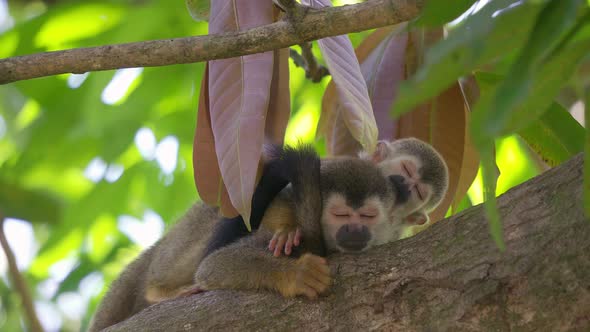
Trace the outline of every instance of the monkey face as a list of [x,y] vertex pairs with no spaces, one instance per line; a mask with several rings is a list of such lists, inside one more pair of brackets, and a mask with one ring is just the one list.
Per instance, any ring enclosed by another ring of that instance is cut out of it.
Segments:
[[388,179],[393,191],[396,195],[396,204],[394,208],[397,214],[406,215],[421,208],[428,203],[432,196],[432,186],[423,180],[420,171],[422,166],[420,160],[412,156],[403,156],[387,160],[379,164],[384,174]]
[[385,215],[385,207],[380,199],[376,198],[367,198],[361,206],[351,206],[341,194],[333,194],[327,200],[323,218],[323,230],[325,241],[330,249],[345,252],[360,252],[367,249],[372,246],[375,239],[375,231],[378,226],[386,220]]
[[394,191],[398,194],[398,203],[394,214],[405,216],[418,211],[423,215],[427,212],[432,211],[442,200],[448,188],[449,175],[447,166],[441,155],[430,144],[415,138],[406,138],[393,141],[379,141],[375,151],[371,156],[364,154],[360,158],[370,159],[381,168],[384,175],[389,178]]

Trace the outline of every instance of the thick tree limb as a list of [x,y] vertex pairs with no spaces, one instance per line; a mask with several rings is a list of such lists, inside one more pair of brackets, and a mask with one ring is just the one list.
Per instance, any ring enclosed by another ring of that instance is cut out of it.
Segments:
[[66,73],[80,73],[121,68],[161,66],[196,62],[227,58],[279,49],[326,37],[367,30],[410,20],[417,16],[424,0],[370,0],[365,2],[353,5],[316,9],[306,8],[305,15],[298,15],[297,19],[291,19],[287,16],[278,22],[244,31],[223,34],[129,43],[42,53],[15,57],[0,60],[0,85],[21,80]]
[[499,199],[499,207],[504,223],[504,233],[507,249],[504,253],[499,252],[489,234],[482,206],[476,206],[452,218],[440,222],[415,237],[380,247],[362,255],[335,255],[329,259],[336,280],[330,294],[317,301],[298,299],[287,300],[270,293],[215,291],[165,302],[152,306],[127,320],[112,327],[107,331],[173,331],[248,330],[357,331],[373,330],[396,331],[514,330],[535,331],[588,330],[590,323],[590,226],[584,216],[582,201],[582,158],[581,154],[569,162],[509,191]]

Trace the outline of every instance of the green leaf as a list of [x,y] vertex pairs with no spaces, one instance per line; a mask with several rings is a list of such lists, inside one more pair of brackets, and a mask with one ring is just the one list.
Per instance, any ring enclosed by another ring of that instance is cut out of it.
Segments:
[[[486,140],[496,137],[516,132],[525,127],[540,117],[548,108],[551,104],[563,85],[568,82],[580,62],[590,51],[590,43],[578,39],[576,33],[553,55],[531,72],[530,79],[518,79],[519,83],[529,85],[526,89],[514,88],[519,91],[519,96],[515,97],[516,103],[495,103],[500,100],[502,92],[508,92],[503,96],[506,98],[516,92],[499,89],[508,85],[499,85],[483,96],[477,105],[473,114],[471,126],[475,135],[474,140]],[[510,81],[510,75],[503,82]],[[512,86],[514,83],[505,83]]]
[[415,24],[419,26],[429,26],[427,27],[440,26],[451,21],[459,16],[472,6],[475,0],[456,0],[450,1],[430,0],[426,2],[420,17],[416,20]]
[[61,205],[59,200],[51,194],[37,190],[26,189],[16,184],[4,182],[0,179],[0,212],[6,216],[26,220],[31,222],[54,223],[58,221],[61,214]]
[[398,97],[393,106],[393,112],[396,117],[403,114],[422,102],[436,96],[462,76],[483,65],[507,56],[524,45],[537,16],[546,1],[540,1],[516,2],[512,0],[497,0],[490,2],[473,15],[468,16],[463,23],[450,32],[447,38],[434,45],[426,55],[424,64],[413,77],[400,86]]
[[570,114],[566,109],[557,103],[553,102],[547,111],[538,119],[520,131],[518,133],[537,154],[546,162],[551,166],[555,166],[564,162],[583,150],[584,146],[584,142],[585,130]]
[[498,177],[498,173],[494,155],[494,142],[492,141],[479,145],[478,149],[480,156],[484,189],[484,206],[489,225],[491,235],[500,251],[505,251],[505,244],[503,240],[502,226],[499,213],[497,208],[496,189]]
[[[534,99],[538,96],[546,105],[541,104],[536,107],[540,112],[544,111],[548,104],[563,85],[564,81],[557,81],[541,96],[538,91],[534,91],[539,85],[553,79],[564,80],[570,77],[578,61],[578,55],[574,55],[568,59],[568,63],[573,63],[573,66],[561,66],[552,69],[560,70],[560,74],[548,76],[547,71],[539,68],[543,68],[548,56],[564,38],[576,23],[576,17],[581,4],[581,0],[566,0],[562,1],[553,1],[547,4],[538,17],[534,28],[523,50],[513,64],[507,76],[494,92],[492,96],[479,104],[476,108],[477,115],[473,123],[481,129],[480,134],[493,137],[506,133],[506,129],[512,123],[522,124],[513,118],[513,114],[522,114],[527,124],[541,114],[537,112],[523,111],[519,110],[519,106],[526,104],[528,99]],[[565,52],[560,52],[557,57],[563,56]]]

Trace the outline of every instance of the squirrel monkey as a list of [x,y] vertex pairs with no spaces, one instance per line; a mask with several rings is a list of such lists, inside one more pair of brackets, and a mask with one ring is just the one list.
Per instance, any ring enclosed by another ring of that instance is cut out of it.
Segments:
[[[379,242],[383,243],[399,239],[402,228],[407,226],[422,225],[429,222],[428,213],[435,209],[441,202],[448,188],[448,168],[443,158],[431,145],[415,138],[404,138],[392,142],[386,141],[379,141],[375,152],[371,155],[363,151],[359,155],[360,159],[369,160],[376,164],[381,170],[394,191],[396,198],[395,204],[390,214],[391,223],[399,227],[392,227],[391,233],[381,235],[386,239]],[[273,251],[275,256],[279,256],[283,252],[288,255],[301,241],[301,233],[297,228],[292,215],[288,210],[289,205],[283,196],[279,195],[276,203],[271,204],[262,222],[275,231],[273,237],[269,243],[269,250]],[[338,207],[345,205],[338,203],[334,203],[335,217],[343,217],[348,214],[347,207]],[[329,159],[325,160],[322,167],[330,163]],[[372,243],[367,243],[366,249],[370,247]]]
[[303,240],[301,244],[303,255],[297,258],[287,257],[274,257],[265,249],[274,232],[267,227],[273,223],[263,220],[259,229],[252,234],[214,251],[200,263],[195,274],[195,287],[201,290],[224,289],[267,289],[276,291],[287,297],[302,295],[313,298],[324,292],[332,281],[325,260],[322,256],[326,249],[350,252],[357,252],[373,244],[379,244],[386,240],[382,235],[390,233],[392,225],[389,221],[389,214],[395,202],[395,193],[383,173],[371,161],[356,159],[338,159],[322,165],[320,174],[320,160],[311,147],[295,149],[286,147],[279,153],[279,157],[269,161],[280,166],[273,169],[278,172],[277,177],[288,179],[292,186],[284,195],[292,195],[294,220],[301,233]]
[[[278,152],[279,157],[265,164],[264,172],[253,198],[252,219],[253,229],[264,218],[261,228],[250,236],[240,217],[220,220],[218,210],[200,203],[195,204],[179,222],[159,241],[128,266],[112,285],[96,312],[89,331],[97,331],[115,324],[154,303],[199,289],[235,288],[240,289],[273,288],[285,296],[304,295],[314,298],[328,287],[331,278],[324,259],[316,254],[323,254],[325,244],[331,250],[357,252],[375,245],[391,241],[398,227],[391,219],[399,190],[386,176],[386,168],[378,168],[381,159],[390,159],[397,153],[388,146],[396,143],[382,142],[370,160],[336,159],[321,165],[321,185],[309,175],[310,169],[316,169],[319,160],[311,148],[296,150],[287,148]],[[303,237],[303,249],[309,252],[296,259],[286,257],[274,258],[264,249],[277,230],[290,228],[294,220],[299,220],[293,223]],[[281,191],[289,181],[293,181],[293,188]],[[267,211],[264,211],[279,191],[280,193]],[[310,184],[305,191],[301,189],[304,183]],[[243,275],[241,269],[248,271],[248,275]],[[322,220],[320,229],[318,218]]]
[[[428,213],[435,209],[444,197],[448,187],[448,169],[443,158],[431,145],[415,138],[404,138],[392,142],[379,140],[374,154],[369,154],[364,151],[359,152],[360,159],[369,160],[376,164],[387,178],[398,197],[391,215],[391,221],[398,225],[391,233],[382,235],[389,237],[387,242],[399,239],[403,228],[416,225],[423,225],[429,222]],[[289,256],[295,247],[301,242],[301,233],[296,226],[292,201],[288,189],[281,191],[287,184],[288,180],[279,176],[272,169],[276,164],[266,163],[260,180],[253,197],[250,223],[254,230],[262,223],[274,233],[268,247],[277,257],[283,252]],[[217,227],[212,240],[208,246],[206,255],[248,234],[242,218],[239,217],[221,220],[223,227]],[[347,157],[322,159],[322,169],[335,160],[347,159]]]
[[[227,225],[219,217],[218,209],[197,202],[187,213],[166,235],[129,265],[112,285],[96,311],[89,331],[98,331],[121,321],[154,303],[199,289],[205,290],[225,288],[236,289],[273,289],[285,296],[303,295],[313,298],[327,289],[331,280],[326,260],[320,256],[325,253],[325,243],[335,243],[355,251],[359,241],[369,241],[388,227],[386,213],[394,202],[392,189],[381,172],[372,162],[356,159],[336,161],[323,168],[320,177],[320,160],[311,147],[298,149],[286,148],[277,152],[277,157],[271,160],[265,170],[269,175],[268,180],[285,179],[292,184],[291,190],[280,193],[289,197],[293,215],[304,239],[301,246],[305,253],[298,258],[288,257],[274,257],[265,249],[274,232],[263,223],[258,230],[205,256],[216,228],[221,229]],[[323,231],[320,221],[324,216],[322,205],[324,194],[346,201],[358,211],[358,220],[366,221],[367,229],[358,224],[344,225],[336,231]]]

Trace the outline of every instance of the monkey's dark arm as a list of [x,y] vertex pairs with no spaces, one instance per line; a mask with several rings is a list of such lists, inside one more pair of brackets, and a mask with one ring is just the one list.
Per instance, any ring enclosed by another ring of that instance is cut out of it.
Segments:
[[[262,175],[258,183],[252,198],[250,223],[252,231],[256,231],[259,227],[266,211],[271,203],[281,190],[283,190],[289,182],[283,170],[279,169],[282,165],[273,160],[264,164]],[[222,217],[216,225],[204,253],[204,257],[219,249],[237,241],[241,238],[250,234],[241,215],[233,218],[226,218]]]
[[287,179],[291,182],[292,186],[296,222],[301,230],[301,234],[305,241],[305,249],[316,255],[325,256],[326,250],[322,235],[321,220],[323,208],[320,181],[321,160],[315,151],[312,145],[306,144],[294,148],[288,146],[272,151],[274,158],[270,162],[278,164],[274,169],[278,171],[281,176]]

